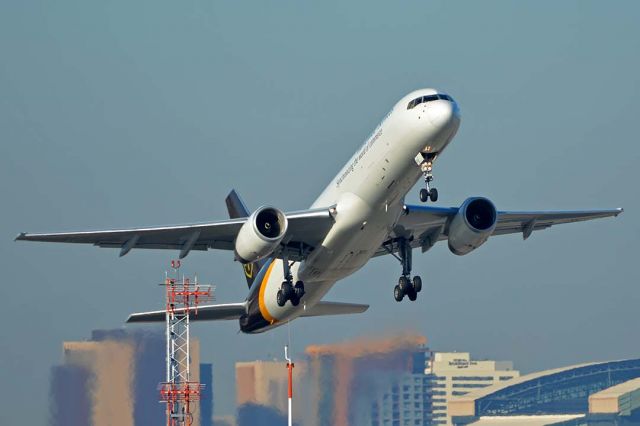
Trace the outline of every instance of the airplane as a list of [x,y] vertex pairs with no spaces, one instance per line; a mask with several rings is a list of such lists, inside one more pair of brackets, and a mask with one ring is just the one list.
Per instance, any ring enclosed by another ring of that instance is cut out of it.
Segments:
[[[526,239],[534,232],[555,225],[620,215],[624,209],[576,211],[499,211],[489,199],[482,197],[469,197],[458,207],[442,207],[405,204],[405,196],[422,176],[425,185],[419,191],[419,201],[435,203],[439,196],[433,184],[433,165],[457,133],[461,122],[460,107],[450,95],[434,89],[423,89],[412,92],[401,98],[308,209],[286,213],[273,206],[263,206],[251,212],[234,189],[227,197],[226,203],[230,219],[212,222],[141,228],[55,233],[21,233],[15,240],[93,244],[100,247],[119,248],[122,257],[134,249],[177,249],[181,260],[193,250],[217,249],[233,251],[235,260],[241,263],[249,289],[244,302],[201,306],[194,320],[238,320],[242,333],[258,333],[266,331],[300,317],[362,313],[369,305],[326,301],[322,298],[336,282],[358,271],[373,257],[390,254],[400,262],[401,273],[392,296],[400,303],[405,297],[414,302],[422,289],[422,278],[412,274],[412,250],[419,247],[423,253],[440,241],[446,241],[451,252],[457,255],[465,255],[478,248],[492,236],[519,233]],[[165,310],[131,314],[128,323],[165,321]]]

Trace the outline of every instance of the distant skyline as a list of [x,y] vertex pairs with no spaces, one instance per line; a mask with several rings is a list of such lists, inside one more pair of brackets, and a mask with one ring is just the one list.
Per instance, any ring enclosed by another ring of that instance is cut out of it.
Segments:
[[[509,359],[523,373],[587,361],[637,358],[640,350],[638,335],[640,203],[637,186],[640,152],[636,124],[640,111],[640,3],[629,1],[609,3],[591,1],[455,3],[441,1],[400,4],[384,2],[248,2],[229,4],[202,0],[125,2],[9,1],[0,4],[0,192],[5,203],[0,228],[5,326],[0,354],[0,424],[47,424],[47,395],[52,366],[61,363],[60,343],[85,338],[91,329],[120,327],[130,312],[162,308],[163,296],[157,285],[175,252],[136,250],[119,259],[117,250],[69,245],[17,243],[12,240],[21,231],[59,231],[192,222],[226,218],[224,196],[235,187],[252,209],[267,203],[285,210],[306,209],[400,97],[417,88],[435,87],[450,93],[462,107],[461,131],[433,168],[442,206],[458,206],[468,195],[488,196],[499,209],[543,209],[626,208],[618,218],[556,227],[535,233],[525,242],[518,236],[491,239],[474,253],[458,258],[441,243],[426,254],[414,252],[414,272],[423,276],[424,290],[416,303],[395,303],[392,291],[401,266],[391,257],[377,259],[335,287],[325,298],[371,304],[369,311],[357,316],[296,320],[290,325],[293,353],[299,357],[306,346],[409,331],[425,335],[432,350],[472,352],[476,358]],[[238,335],[236,322],[198,324],[192,329],[201,341],[201,360],[214,363],[216,415],[234,412],[234,362],[281,357],[289,327],[254,336]],[[240,302],[248,292],[242,271],[229,252],[192,252],[183,263],[185,271],[217,285],[217,302]],[[407,202],[417,203],[416,188],[407,195]]]

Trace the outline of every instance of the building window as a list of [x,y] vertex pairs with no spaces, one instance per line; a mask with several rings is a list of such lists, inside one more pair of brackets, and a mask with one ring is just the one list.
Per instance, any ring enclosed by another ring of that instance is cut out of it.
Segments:
[[495,377],[491,376],[456,376],[451,378],[454,381],[493,381]]
[[472,383],[455,383],[451,386],[454,388],[483,388],[489,386],[489,384],[483,383],[484,384]]

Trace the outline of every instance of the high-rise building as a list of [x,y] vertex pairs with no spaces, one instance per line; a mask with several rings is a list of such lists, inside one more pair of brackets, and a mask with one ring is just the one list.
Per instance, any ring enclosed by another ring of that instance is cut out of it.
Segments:
[[390,384],[379,391],[372,404],[371,411],[371,426],[412,425],[427,425],[431,404],[429,396],[427,378],[424,372],[424,358],[421,364],[414,356],[414,367],[413,371],[397,375]]
[[[272,423],[281,422],[283,417],[287,414],[288,377],[287,373],[286,362],[273,361],[236,362],[236,390],[239,424],[254,424],[260,418],[262,424],[269,424],[267,418],[273,418]],[[301,385],[299,379],[304,375],[305,367],[303,362],[295,362],[293,387],[294,395],[299,395]],[[298,419],[302,412],[298,397],[294,397],[294,418]]]
[[200,383],[204,386],[202,390],[201,397],[200,406],[201,426],[213,426],[213,375],[212,364],[208,363],[200,364]]
[[512,361],[472,360],[469,353],[457,353],[433,352],[426,363],[426,377],[431,396],[431,408],[427,418],[429,424],[440,425],[452,425],[451,417],[448,408],[448,401],[453,397],[464,395],[472,391],[519,377],[519,371],[514,370]]
[[400,335],[387,338],[373,339],[363,339],[337,344],[307,347],[306,406],[307,415],[304,425],[360,425],[387,426],[424,424],[425,411],[429,403],[425,386],[425,337],[414,335]]
[[[96,426],[117,424],[134,426],[165,423],[165,407],[159,403],[158,384],[165,380],[165,338],[162,333],[142,331],[130,331],[119,329],[94,331],[91,340],[63,343],[63,364],[52,369],[50,393],[51,413],[51,424],[56,425],[74,426],[79,425],[91,425]],[[191,341],[191,374],[196,380],[200,377],[199,360],[199,343],[195,340]],[[200,413],[196,404],[193,426],[200,425]]]

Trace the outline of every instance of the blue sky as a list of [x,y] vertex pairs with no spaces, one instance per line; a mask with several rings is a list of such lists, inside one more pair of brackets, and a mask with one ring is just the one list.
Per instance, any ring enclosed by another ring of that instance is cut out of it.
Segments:
[[[637,239],[640,234],[637,164],[640,160],[637,132],[640,64],[639,4],[635,2],[337,2],[232,2],[144,0],[136,1],[6,0],[0,6],[0,190],[4,201],[0,235],[5,325],[2,333],[0,423],[42,424],[46,421],[49,368],[61,359],[61,341],[83,339],[95,328],[118,328],[130,312],[160,307],[163,298],[156,285],[174,252],[135,251],[118,260],[117,251],[78,246],[14,243],[12,239],[19,231],[52,231],[176,223],[226,218],[224,196],[235,187],[253,208],[268,203],[286,210],[306,208],[353,153],[397,99],[415,88],[434,87],[447,91],[459,101],[464,119],[457,137],[434,167],[441,205],[458,205],[469,195],[489,196],[500,209],[566,209],[626,207],[620,218],[559,227],[537,233],[524,243],[519,236],[496,238],[466,257],[453,256],[444,244],[414,258],[414,270],[423,277],[425,287],[417,303],[395,303],[391,293],[401,267],[391,258],[379,258],[335,287],[326,298],[371,303],[371,310],[358,317],[302,320],[292,323],[294,350],[300,353],[305,345],[410,330],[426,334],[433,349],[471,351],[474,356],[514,360],[516,367],[528,372],[577,362],[639,356]],[[205,359],[214,361],[217,413],[230,413],[235,405],[233,362],[281,355],[286,329],[258,336],[238,335],[236,323],[197,325]],[[217,285],[220,302],[241,301],[247,291],[241,271],[228,252],[190,253],[185,266]],[[416,189],[407,196],[407,202],[418,202]]]

